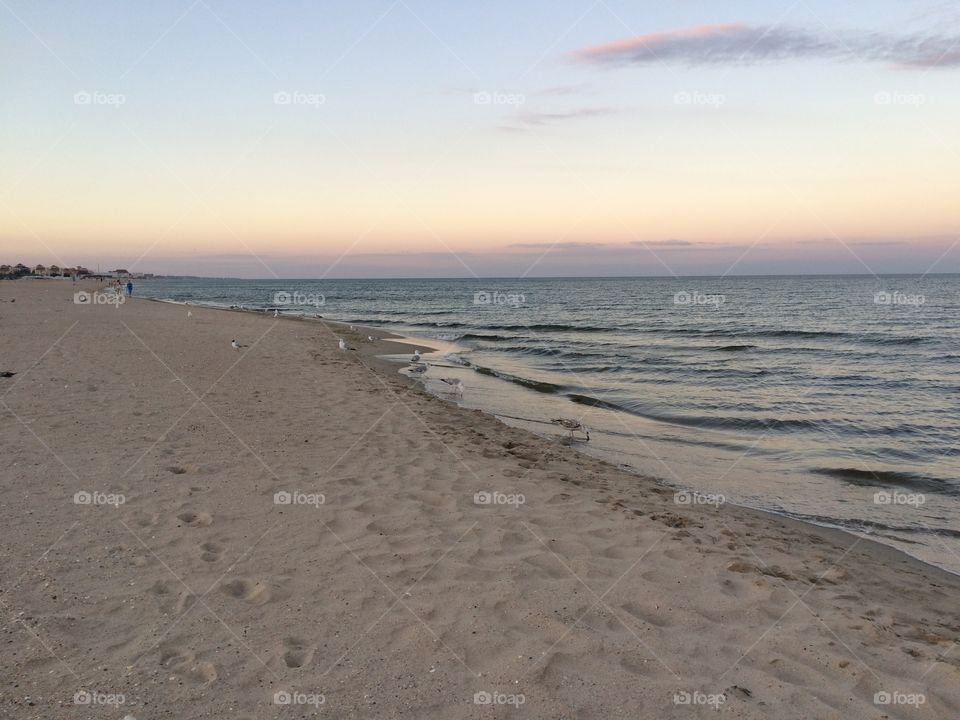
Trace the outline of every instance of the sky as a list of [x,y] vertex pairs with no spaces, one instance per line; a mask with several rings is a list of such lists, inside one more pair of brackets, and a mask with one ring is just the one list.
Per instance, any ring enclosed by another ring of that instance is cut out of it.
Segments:
[[480,277],[935,272],[960,271],[960,133],[960,9],[940,0],[823,0],[641,3],[627,0],[536,0],[472,3],[431,0],[286,1],[220,0],[112,1],[0,0],[0,262],[117,267],[143,272],[240,277]]

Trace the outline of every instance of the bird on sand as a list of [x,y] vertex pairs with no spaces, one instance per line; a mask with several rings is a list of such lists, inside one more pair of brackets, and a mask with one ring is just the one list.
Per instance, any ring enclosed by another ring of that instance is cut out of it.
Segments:
[[235,339],[231,341],[231,347],[236,350],[240,350],[240,346],[238,343],[236,339]]
[[192,311],[188,310],[187,316],[188,318],[192,317]]
[[341,338],[342,339],[338,339],[338,344],[339,348],[341,351],[349,349],[348,348],[347,343]]
[[589,431],[579,420],[568,418],[553,418],[551,422],[562,427],[568,431],[568,437],[571,439],[578,439],[576,433],[582,433],[585,437],[585,441],[590,441],[590,435]]
[[277,318],[279,314],[277,309],[274,309],[274,313],[273,317]]
[[415,349],[414,353],[412,357],[412,362],[419,362],[421,358],[421,355],[419,349]]
[[415,374],[421,374],[425,373],[428,369],[427,365],[423,363],[419,363],[414,365],[408,369],[409,372]]

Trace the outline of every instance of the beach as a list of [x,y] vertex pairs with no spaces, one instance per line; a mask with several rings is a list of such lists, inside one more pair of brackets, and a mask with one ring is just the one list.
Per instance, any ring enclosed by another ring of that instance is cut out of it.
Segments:
[[17,373],[0,381],[0,511],[7,538],[0,555],[4,625],[2,715],[20,718],[251,718],[490,718],[726,717],[747,718],[947,718],[960,714],[960,578],[864,538],[698,497],[680,498],[663,485],[429,394],[377,356],[410,349],[334,323],[147,301],[74,303],[75,291],[100,292],[95,282],[0,281],[0,370]]

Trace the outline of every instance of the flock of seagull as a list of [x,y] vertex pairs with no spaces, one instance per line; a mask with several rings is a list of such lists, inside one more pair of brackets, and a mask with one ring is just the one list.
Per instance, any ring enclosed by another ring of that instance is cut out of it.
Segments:
[[[567,431],[566,440],[580,440],[586,442],[590,441],[590,433],[587,427],[579,420],[571,418],[552,418],[549,423],[557,425]],[[429,365],[423,360],[419,349],[415,349],[410,361],[411,365],[407,370],[411,375],[422,375],[428,371]],[[454,378],[442,377],[438,379],[453,389],[450,391],[457,397],[462,399],[465,391],[465,384],[460,378]],[[342,338],[337,337],[339,351],[346,351],[350,349],[348,343]],[[234,338],[231,342],[232,349],[239,351],[243,346]],[[375,342],[378,338],[368,334],[367,338],[368,342]],[[192,318],[192,312],[188,310],[187,316]],[[278,317],[278,311],[274,309],[274,317]],[[355,327],[351,325],[350,330],[355,331]]]

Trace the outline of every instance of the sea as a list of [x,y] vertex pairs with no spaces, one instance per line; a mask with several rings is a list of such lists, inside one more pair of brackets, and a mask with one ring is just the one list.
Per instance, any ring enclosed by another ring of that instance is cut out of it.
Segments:
[[[677,503],[712,505],[734,503],[848,531],[898,548],[915,557],[957,574],[960,570],[960,274],[920,276],[821,276],[642,278],[327,280],[146,279],[136,281],[136,295],[178,302],[326,318],[407,336],[411,344],[436,348],[421,379],[429,390],[453,402],[490,413],[507,423],[569,442],[577,449],[673,487]],[[575,418],[589,430],[590,441],[573,438],[552,419]],[[441,380],[462,380],[462,396]],[[398,372],[405,372],[409,358],[398,356]]]

